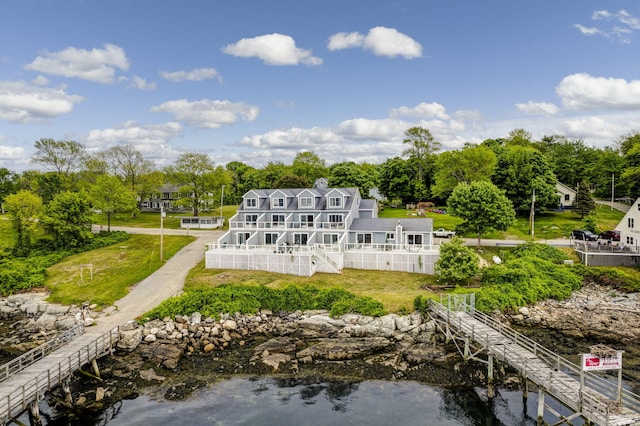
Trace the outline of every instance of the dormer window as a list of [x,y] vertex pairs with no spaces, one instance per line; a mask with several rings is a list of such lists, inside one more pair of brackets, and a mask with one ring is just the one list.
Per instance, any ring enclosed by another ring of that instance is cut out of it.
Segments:
[[279,198],[273,198],[272,201],[272,207],[275,208],[283,208],[285,205],[285,199],[281,197],[277,197]]
[[329,207],[335,208],[336,207],[342,207],[342,198],[340,197],[330,197],[329,200]]
[[299,206],[301,208],[312,208],[313,206],[313,198],[309,197],[302,197],[301,199],[300,197]]
[[257,206],[257,199],[255,198],[247,198],[245,201],[245,207],[248,208],[256,208]]

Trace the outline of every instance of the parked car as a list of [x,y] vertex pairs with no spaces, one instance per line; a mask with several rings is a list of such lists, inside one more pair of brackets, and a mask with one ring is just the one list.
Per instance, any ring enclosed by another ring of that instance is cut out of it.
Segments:
[[451,238],[456,235],[455,231],[445,230],[444,228],[440,228],[436,230],[433,233],[435,237],[444,238]]
[[597,241],[599,236],[595,234],[590,231],[586,230],[573,230],[571,236],[572,238],[577,240],[592,241]]
[[599,235],[599,238],[604,240],[615,241],[620,241],[620,231],[618,230],[607,230]]

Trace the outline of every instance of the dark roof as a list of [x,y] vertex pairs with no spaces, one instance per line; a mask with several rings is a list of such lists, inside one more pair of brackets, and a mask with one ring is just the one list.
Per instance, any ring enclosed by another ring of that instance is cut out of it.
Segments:
[[350,231],[395,231],[397,225],[400,224],[405,232],[417,232],[421,233],[426,232],[432,232],[433,226],[432,219],[425,218],[407,219],[383,218],[372,218],[364,219],[360,218],[354,220],[350,227]]

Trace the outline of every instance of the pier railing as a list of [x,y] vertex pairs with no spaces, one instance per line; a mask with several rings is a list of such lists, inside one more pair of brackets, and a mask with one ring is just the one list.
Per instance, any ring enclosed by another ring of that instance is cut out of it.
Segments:
[[[508,363],[524,376],[553,393],[558,400],[572,407],[580,406],[584,409],[588,407],[608,416],[613,411],[623,408],[640,414],[640,396],[620,387],[612,381],[591,372],[586,372],[578,365],[555,353],[490,316],[475,310],[474,305],[465,299],[456,298],[448,303],[451,309],[446,308],[442,303],[431,301],[431,310],[476,342],[480,344],[491,354]],[[576,388],[567,385],[567,381],[559,380],[553,375],[555,371],[562,372],[575,383],[581,384]],[[487,327],[476,327],[473,322],[465,320],[462,316],[456,315],[455,311],[462,311]],[[541,362],[548,368],[540,369]]]
[[56,337],[37,347],[32,349],[18,357],[1,366],[0,367],[0,382],[21,371],[25,368],[42,359],[49,354],[83,334],[84,328],[82,324],[78,324],[67,330]]
[[1,391],[0,406],[0,424],[4,424],[11,419],[15,418],[28,408],[29,404],[37,400],[47,391],[55,387],[84,365],[112,351],[113,346],[120,338],[120,327],[115,327],[109,331],[99,336],[79,349],[69,347],[70,353],[63,357],[48,357],[39,362],[44,363],[46,370],[35,371],[31,374],[25,374],[22,382],[19,376],[11,377],[18,383],[11,383],[13,389],[7,393]]

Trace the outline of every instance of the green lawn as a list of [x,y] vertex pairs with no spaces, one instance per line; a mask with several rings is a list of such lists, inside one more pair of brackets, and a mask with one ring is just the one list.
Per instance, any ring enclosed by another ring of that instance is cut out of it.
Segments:
[[[85,301],[96,304],[100,307],[108,306],[126,295],[131,286],[147,277],[161,266],[159,247],[160,241],[159,236],[143,235],[131,235],[128,240],[118,244],[70,256],[64,260],[48,268],[45,286],[52,292],[47,301],[66,305],[75,304],[80,304]],[[164,259],[167,260],[183,247],[193,241],[195,237],[181,236],[165,236],[163,237]],[[91,264],[91,268],[84,266]]]
[[[535,218],[535,241],[541,241],[552,239],[569,238],[572,230],[584,228],[580,216],[567,210],[563,212],[556,212],[536,213]],[[455,230],[457,225],[464,222],[459,218],[446,214],[427,212],[425,216],[417,216],[414,210],[407,210],[403,208],[386,208],[378,213],[380,218],[414,218],[419,221],[425,217],[433,219],[433,229],[442,228]],[[518,217],[515,224],[505,232],[499,231],[490,231],[482,236],[487,239],[504,239],[531,240],[528,215],[524,217]],[[596,219],[599,232],[615,228],[623,217],[624,213],[603,205],[597,205],[596,212]],[[473,234],[468,233],[460,235],[469,238],[475,238]]]
[[[152,213],[144,212],[139,214],[134,218],[125,214],[120,214],[112,217],[111,226],[123,226],[147,228],[160,228],[160,213]],[[167,213],[162,226],[169,229],[180,229],[180,221],[179,217],[194,216],[190,213],[187,212],[183,213]],[[236,213],[238,206],[223,206],[223,215],[225,219],[225,224],[223,229],[228,229],[228,220]],[[107,223],[105,215],[94,215],[93,222],[106,228]],[[210,212],[200,213],[200,216],[219,216],[220,212],[218,209],[216,212]]]

